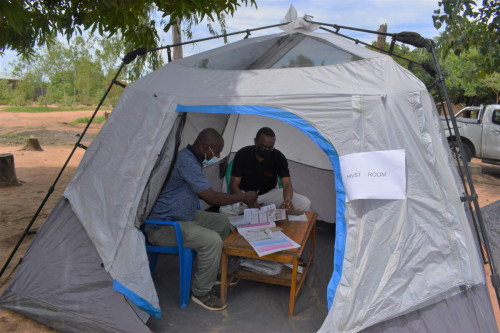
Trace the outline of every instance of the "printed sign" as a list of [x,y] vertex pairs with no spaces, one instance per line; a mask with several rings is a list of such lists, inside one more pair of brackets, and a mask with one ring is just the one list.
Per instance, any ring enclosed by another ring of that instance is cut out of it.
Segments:
[[353,200],[364,199],[406,199],[406,180],[405,153],[404,149],[398,150],[368,152],[345,155],[340,157],[340,163],[343,182],[346,194],[346,202]]

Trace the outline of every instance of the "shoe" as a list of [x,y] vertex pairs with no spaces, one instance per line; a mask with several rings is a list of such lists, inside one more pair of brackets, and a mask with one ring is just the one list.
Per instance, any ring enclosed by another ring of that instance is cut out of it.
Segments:
[[197,296],[193,294],[190,299],[195,303],[201,306],[206,309],[213,311],[219,311],[225,309],[227,306],[220,298],[215,295],[215,291],[212,289],[209,293],[203,296]]

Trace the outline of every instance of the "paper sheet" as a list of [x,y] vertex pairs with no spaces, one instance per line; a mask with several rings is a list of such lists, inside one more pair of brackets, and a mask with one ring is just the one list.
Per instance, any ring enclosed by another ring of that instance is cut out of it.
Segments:
[[308,221],[307,216],[303,213],[304,214],[296,215],[288,214],[288,221],[293,222],[306,222]]
[[[272,232],[273,237],[260,240],[251,241],[247,240],[252,247],[260,257],[273,253],[281,251],[300,247],[300,245],[288,237],[281,231]],[[243,233],[242,236],[246,239]]]
[[378,151],[349,154],[340,157],[340,163],[343,182],[346,194],[346,202],[359,199],[406,199],[406,180],[405,157],[405,149],[400,150]]

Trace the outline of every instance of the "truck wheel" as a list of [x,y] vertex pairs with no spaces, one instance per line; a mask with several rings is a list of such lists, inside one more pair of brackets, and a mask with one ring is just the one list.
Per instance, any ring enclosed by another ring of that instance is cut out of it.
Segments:
[[[468,162],[470,162],[472,157],[472,153],[471,149],[466,143],[462,143],[464,151],[465,156],[465,160]],[[456,150],[460,158],[461,155],[460,154],[459,148],[455,141],[450,141],[449,143],[451,151]]]

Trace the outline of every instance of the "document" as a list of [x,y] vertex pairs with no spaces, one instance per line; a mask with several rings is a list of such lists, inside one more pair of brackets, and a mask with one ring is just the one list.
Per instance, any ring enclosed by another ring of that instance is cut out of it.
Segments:
[[[237,228],[239,233],[252,247],[260,257],[276,252],[299,247],[301,246],[288,237],[281,231],[274,229],[276,226],[275,220],[286,220],[286,210],[282,209],[276,209],[276,206],[273,204],[259,209],[245,209],[243,216],[230,216],[229,218],[232,225]],[[305,214],[302,214],[306,222],[307,220]],[[295,217],[300,219],[301,215]]]
[[349,154],[340,157],[340,164],[343,184],[345,189],[346,197],[346,202],[353,200],[366,199],[394,199],[398,200],[406,198],[406,179],[405,156],[405,149],[398,150],[378,151]]
[[230,223],[235,227],[237,227],[243,225],[247,225],[249,224],[245,219],[243,215],[237,215],[233,216],[228,216]]
[[306,215],[304,214],[306,213],[301,213],[303,214],[297,214],[299,215],[293,214],[288,214],[288,221],[291,222],[307,222],[308,220]]
[[252,232],[238,232],[245,238],[260,257],[273,253],[281,251],[300,247],[300,245],[285,235],[282,231],[278,231],[270,232],[263,229],[258,237],[256,233],[252,235]]
[[262,229],[242,229],[237,231],[249,242],[267,239],[271,239],[275,237],[274,236],[270,228],[266,228]]
[[276,209],[276,207],[273,203],[272,205],[265,206],[259,209],[258,208],[244,209],[244,215],[230,216],[228,217],[232,225],[237,228],[243,226],[247,228],[252,228],[253,226],[261,228],[266,227],[275,227],[275,221],[284,220],[286,219],[286,209]]
[[252,224],[248,224],[240,225],[236,227],[239,233],[244,230],[260,230],[268,228],[272,228],[276,227],[276,226],[275,222],[264,222],[266,223]]

